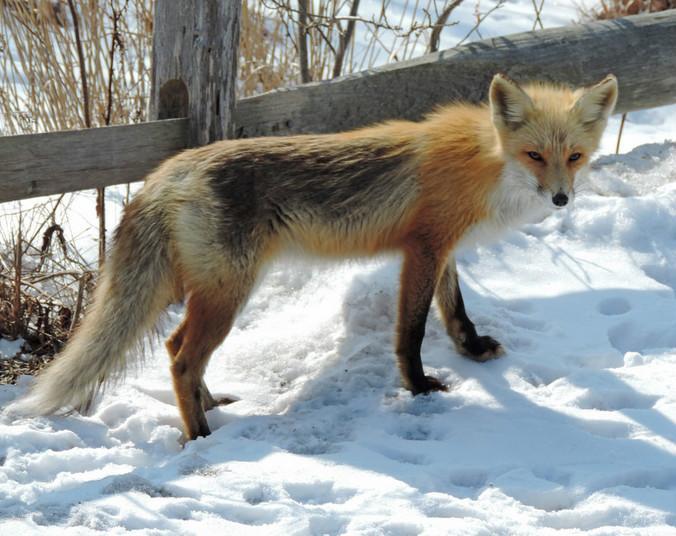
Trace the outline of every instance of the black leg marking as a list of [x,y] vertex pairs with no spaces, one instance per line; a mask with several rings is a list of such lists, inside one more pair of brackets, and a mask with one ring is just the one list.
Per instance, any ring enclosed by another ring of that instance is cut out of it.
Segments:
[[450,259],[443,273],[436,288],[436,298],[449,335],[453,340],[458,352],[476,361],[482,362],[497,358],[503,354],[504,350],[500,343],[491,337],[478,335],[475,327],[466,312],[460,288],[454,259]]
[[417,250],[406,252],[402,269],[397,340],[396,350],[403,384],[415,395],[432,391],[448,389],[438,379],[424,375],[420,351],[425,332],[425,324],[434,292],[438,271],[438,260],[433,252]]

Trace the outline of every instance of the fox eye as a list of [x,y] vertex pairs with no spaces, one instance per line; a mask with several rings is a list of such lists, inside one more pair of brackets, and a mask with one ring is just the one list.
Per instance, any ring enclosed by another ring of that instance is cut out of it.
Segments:
[[569,156],[569,161],[576,161],[580,159],[582,155],[578,152],[574,153]]
[[537,152],[533,151],[530,151],[526,154],[532,159],[538,161],[542,161],[543,159],[541,155]]

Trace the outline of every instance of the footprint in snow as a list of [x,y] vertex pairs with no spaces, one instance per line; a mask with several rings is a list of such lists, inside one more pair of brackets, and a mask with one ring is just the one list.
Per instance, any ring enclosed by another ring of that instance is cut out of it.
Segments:
[[659,398],[657,397],[641,394],[634,391],[627,390],[605,389],[601,388],[596,390],[589,390],[585,393],[577,398],[575,405],[582,409],[592,409],[602,411],[612,411],[630,409],[651,409]]
[[589,433],[598,437],[609,439],[626,439],[630,437],[633,431],[633,427],[628,423],[611,420],[584,419],[586,420],[580,420],[578,425]]
[[463,468],[452,470],[449,475],[449,480],[452,485],[457,487],[477,489],[485,486],[487,482],[488,478],[487,472],[481,469]]
[[412,452],[384,445],[372,445],[372,450],[389,459],[395,462],[413,465],[426,465],[430,463],[426,457],[416,452]]
[[631,310],[631,304],[625,299],[621,297],[611,297],[601,300],[597,305],[597,309],[600,314],[607,316],[612,316],[625,314]]
[[432,428],[428,423],[422,422],[412,422],[408,419],[403,419],[403,418],[399,420],[390,428],[389,433],[395,436],[408,441],[425,441],[430,439],[434,439]]
[[331,481],[314,481],[310,482],[285,482],[284,489],[291,499],[300,504],[310,504],[317,505],[333,503],[334,504],[343,504],[356,495],[357,490],[349,488],[336,488],[335,483]]

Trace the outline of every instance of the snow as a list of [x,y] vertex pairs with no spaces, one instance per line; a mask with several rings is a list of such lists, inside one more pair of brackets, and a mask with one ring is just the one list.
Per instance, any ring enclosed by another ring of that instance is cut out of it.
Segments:
[[[481,330],[504,342],[507,356],[482,365],[457,356],[436,314],[430,318],[423,348],[425,369],[451,386],[450,392],[414,397],[400,387],[392,346],[399,264],[397,257],[332,264],[308,259],[284,259],[270,269],[226,341],[213,356],[206,377],[215,395],[234,395],[239,401],[207,413],[213,435],[180,446],[180,424],[163,347],[154,348],[141,371],[104,397],[92,417],[15,418],[5,412],[0,417],[0,507],[3,533],[125,531],[159,534],[218,532],[244,534],[539,534],[590,532],[594,534],[676,534],[676,299],[676,148],[676,143],[640,147],[625,155],[599,157],[573,207],[509,234],[500,244],[464,252],[459,263],[467,309]],[[20,385],[0,387],[0,404],[5,405],[25,391],[31,380],[23,377]],[[173,307],[166,323],[176,325],[182,310]]]
[[[429,319],[422,355],[426,370],[451,386],[448,392],[414,397],[400,387],[392,343],[396,314],[398,257],[332,263],[285,257],[271,268],[209,366],[205,377],[215,395],[232,395],[239,401],[208,412],[212,435],[180,446],[181,428],[168,370],[168,357],[161,343],[145,356],[145,366],[103,397],[93,415],[22,419],[0,410],[0,534],[88,534],[94,532],[157,534],[358,534],[363,535],[520,534],[676,535],[676,201],[676,142],[676,106],[628,114],[620,155],[614,154],[619,117],[612,118],[598,157],[573,206],[509,234],[498,244],[463,252],[458,261],[467,310],[480,331],[503,341],[508,353],[499,360],[479,365],[456,354],[436,314]],[[510,2],[481,26],[483,37],[532,29],[531,2]],[[88,258],[95,259],[94,225],[82,232],[95,219],[91,193],[77,195],[65,236],[77,236]],[[547,28],[578,18],[568,2],[544,5],[543,22]],[[22,376],[17,386],[0,386],[0,408],[22,395],[33,380]],[[108,198],[110,220],[119,218],[123,189]],[[183,310],[178,306],[168,311],[165,332],[178,323]],[[460,39],[468,30],[453,26]]]
[[20,337],[14,340],[10,340],[6,339],[0,337],[0,359],[12,358],[16,356],[21,353],[23,345],[25,341]]

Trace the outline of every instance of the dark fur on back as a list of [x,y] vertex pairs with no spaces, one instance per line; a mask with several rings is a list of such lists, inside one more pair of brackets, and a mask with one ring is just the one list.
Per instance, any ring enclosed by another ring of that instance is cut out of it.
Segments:
[[[242,140],[230,146],[219,162],[213,164],[207,172],[212,187],[222,206],[224,235],[231,236],[231,226],[236,225],[240,234],[262,232],[261,225],[265,225],[270,234],[292,232],[295,226],[330,226],[338,230],[366,224],[374,215],[374,206],[387,205],[389,210],[406,202],[414,187],[414,175],[406,167],[411,158],[401,147],[385,142],[364,145],[363,140],[346,140],[339,145],[322,137],[307,136],[285,139]],[[409,173],[410,181],[401,181],[401,175]]]

